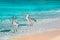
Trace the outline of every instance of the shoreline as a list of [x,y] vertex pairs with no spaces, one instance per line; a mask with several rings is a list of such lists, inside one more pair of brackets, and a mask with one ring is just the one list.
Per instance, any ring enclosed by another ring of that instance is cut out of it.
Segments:
[[[27,35],[27,36],[23,36],[23,37],[14,37],[9,39],[9,40],[55,40],[55,38],[56,38],[56,40],[58,39],[60,39],[60,30],[50,31],[49,32],[44,32],[44,33],[37,33],[37,34]],[[57,37],[57,38],[56,37]]]

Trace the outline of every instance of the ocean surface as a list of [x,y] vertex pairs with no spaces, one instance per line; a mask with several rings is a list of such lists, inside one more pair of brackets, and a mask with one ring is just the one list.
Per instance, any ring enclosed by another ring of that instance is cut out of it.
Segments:
[[[33,33],[40,33],[40,32],[44,32],[47,31],[51,29],[54,30],[54,28],[59,28],[59,26],[58,25],[60,24],[60,21],[59,21],[60,20],[60,10],[37,11],[37,12],[30,12],[28,13],[30,15],[30,17],[35,18],[37,20],[37,22],[35,22],[35,24],[31,28],[26,20],[24,15],[21,15],[21,16],[15,16],[16,17],[16,20],[19,23],[20,26],[19,26],[18,30],[19,30],[17,33],[13,33],[14,28],[12,24],[12,16],[0,16],[0,37],[1,37],[1,39],[3,39],[2,37],[4,37],[5,40],[5,37],[7,36],[7,38],[11,37],[11,36],[14,37],[14,36],[19,36],[20,35],[20,36],[23,36],[23,35],[33,34]],[[59,21],[59,22],[56,22],[56,26],[54,21]],[[52,26],[50,27],[50,25]],[[53,25],[52,24],[53,24]],[[55,25],[55,26],[54,25]],[[58,27],[57,27],[58,26]]]
[[[25,0],[27,1],[23,0],[0,0],[0,40],[7,40],[12,37],[22,36],[27,35],[38,33],[40,33],[48,31],[57,30],[55,29],[60,28],[60,1],[58,0],[48,0],[50,1],[46,0],[34,0],[36,1],[32,0]],[[37,21],[37,23],[36,21],[32,27],[30,26],[29,25],[25,18],[24,14],[26,13],[29,14],[31,18],[35,18]],[[14,33],[13,32],[14,28],[12,24],[12,16],[15,16],[16,17],[16,21],[19,23],[18,32]]]

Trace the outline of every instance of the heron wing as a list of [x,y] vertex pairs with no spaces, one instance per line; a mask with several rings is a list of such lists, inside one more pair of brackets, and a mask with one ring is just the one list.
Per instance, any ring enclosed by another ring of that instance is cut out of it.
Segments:
[[29,17],[29,20],[32,20],[36,22],[36,19]]

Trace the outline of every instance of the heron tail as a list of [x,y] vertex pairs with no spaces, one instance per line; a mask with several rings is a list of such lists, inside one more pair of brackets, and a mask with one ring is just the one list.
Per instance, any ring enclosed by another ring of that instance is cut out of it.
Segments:
[[37,22],[37,20],[34,20],[34,22]]

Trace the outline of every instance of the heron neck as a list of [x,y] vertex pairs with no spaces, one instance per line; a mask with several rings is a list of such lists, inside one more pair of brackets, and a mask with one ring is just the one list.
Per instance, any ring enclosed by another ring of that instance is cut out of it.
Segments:
[[28,18],[30,16],[28,15],[25,17]]

